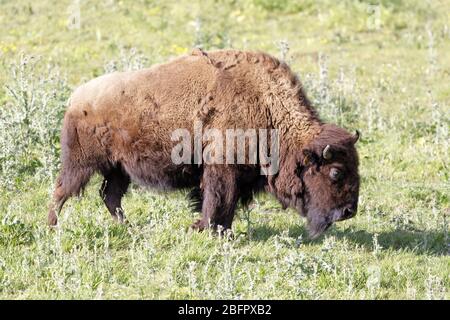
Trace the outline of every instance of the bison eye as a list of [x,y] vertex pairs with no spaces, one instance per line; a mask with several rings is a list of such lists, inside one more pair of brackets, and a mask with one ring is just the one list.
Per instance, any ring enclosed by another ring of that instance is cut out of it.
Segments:
[[330,173],[329,172],[330,177],[333,181],[337,181],[341,179],[343,175],[342,171],[336,168],[331,168]]

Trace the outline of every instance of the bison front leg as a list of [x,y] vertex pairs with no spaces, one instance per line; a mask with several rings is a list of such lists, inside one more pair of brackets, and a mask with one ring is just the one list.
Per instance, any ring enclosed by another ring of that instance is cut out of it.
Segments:
[[230,229],[233,221],[236,206],[238,198],[236,176],[235,170],[228,166],[222,165],[223,166],[206,166],[204,170],[201,183],[202,195],[202,218],[192,225],[192,228],[200,231],[211,227],[215,229],[222,227],[224,229]]

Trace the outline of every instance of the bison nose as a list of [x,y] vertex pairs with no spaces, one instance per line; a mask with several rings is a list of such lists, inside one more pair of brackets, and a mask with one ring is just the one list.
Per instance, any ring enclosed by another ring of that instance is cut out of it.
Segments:
[[356,214],[357,209],[356,206],[352,205],[351,205],[344,208],[342,214],[342,219],[348,219],[352,217]]

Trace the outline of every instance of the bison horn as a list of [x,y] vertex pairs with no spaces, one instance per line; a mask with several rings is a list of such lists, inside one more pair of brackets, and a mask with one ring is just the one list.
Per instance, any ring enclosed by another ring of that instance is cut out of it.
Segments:
[[360,132],[357,130],[355,130],[354,139],[354,143],[355,143],[359,140],[360,136]]
[[328,145],[323,149],[323,153],[322,154],[324,159],[328,160],[332,158],[332,155],[330,149],[330,145]]

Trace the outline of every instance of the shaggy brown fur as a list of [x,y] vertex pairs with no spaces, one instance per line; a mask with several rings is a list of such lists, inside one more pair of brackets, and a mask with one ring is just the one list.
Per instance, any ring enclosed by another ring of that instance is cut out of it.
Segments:
[[[62,132],[62,170],[57,180],[54,201],[48,217],[50,226],[57,224],[57,216],[67,198],[80,192],[96,171],[105,177],[100,193],[112,216],[122,222],[124,218],[121,202],[131,180],[146,186],[165,188],[193,188],[191,195],[195,207],[202,212],[202,218],[192,226],[198,229],[219,225],[230,229],[236,205],[240,199],[245,205],[251,200],[254,193],[264,189],[275,195],[285,207],[293,207],[308,218],[311,234],[318,235],[334,221],[350,217],[356,213],[359,184],[357,153],[354,147],[357,138],[340,128],[322,122],[308,101],[298,80],[286,64],[266,54],[227,50],[206,53],[197,49],[189,55],[183,56],[170,62],[139,71],[108,74],[95,79],[79,87],[72,95],[64,120]],[[195,120],[202,120],[204,128],[278,129],[280,136],[280,172],[271,176],[261,176],[259,165],[174,165],[171,160],[171,151],[176,142],[171,141],[171,131],[184,127],[192,132]],[[332,158],[326,161],[321,154],[326,145],[331,145]],[[339,180],[335,176],[335,170],[339,170]]]

